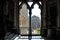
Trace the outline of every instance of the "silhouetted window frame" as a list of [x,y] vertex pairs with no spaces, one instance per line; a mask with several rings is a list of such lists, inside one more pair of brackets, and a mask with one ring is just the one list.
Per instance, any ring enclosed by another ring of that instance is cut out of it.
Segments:
[[[19,34],[22,36],[41,36],[41,34],[32,34],[31,25],[31,19],[32,9],[33,9],[35,4],[37,4],[38,5],[40,10],[42,9],[42,5],[38,2],[42,2],[40,1],[33,1],[33,5],[32,3],[31,8],[29,5],[27,1],[21,1],[21,4],[19,6],[19,11],[21,9],[23,4],[26,4],[27,5],[27,9],[29,9],[29,34]],[[41,30],[41,29],[40,28],[40,30]]]

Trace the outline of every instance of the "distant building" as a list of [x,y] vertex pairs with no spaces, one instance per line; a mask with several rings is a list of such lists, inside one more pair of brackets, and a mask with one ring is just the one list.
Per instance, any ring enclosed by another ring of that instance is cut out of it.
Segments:
[[29,25],[28,16],[28,12],[27,7],[24,3],[22,7],[22,8],[19,13],[20,13],[19,18],[20,22],[19,20],[19,25],[21,29],[20,28],[21,34],[27,34]]

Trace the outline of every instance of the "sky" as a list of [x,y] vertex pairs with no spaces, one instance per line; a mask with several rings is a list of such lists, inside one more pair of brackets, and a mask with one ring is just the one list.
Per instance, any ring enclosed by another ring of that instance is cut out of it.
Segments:
[[[35,4],[33,9],[32,10],[32,16],[34,16],[34,15],[39,17],[41,20],[41,10],[40,10],[38,5],[36,4]],[[34,2],[28,2],[28,3],[31,7],[31,4]]]
[[[32,10],[32,16],[35,16],[33,15],[38,16],[41,20],[41,10],[40,10],[38,5],[36,4],[35,4],[33,9]],[[30,7],[33,3],[34,2],[28,2],[28,3]],[[20,1],[19,6],[21,3]],[[40,4],[42,3],[40,2],[39,2]]]

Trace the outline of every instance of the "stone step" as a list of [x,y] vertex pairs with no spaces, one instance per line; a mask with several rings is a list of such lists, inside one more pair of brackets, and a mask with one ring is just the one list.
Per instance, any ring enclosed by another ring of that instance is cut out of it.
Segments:
[[6,39],[11,33],[12,32],[7,32],[4,38]]
[[7,34],[6,32],[6,36],[10,35],[11,33],[12,32],[8,32]]
[[11,39],[14,35],[14,33],[10,34],[12,35],[9,35],[8,39]]
[[19,35],[15,34],[17,35],[14,35],[14,37],[10,39],[13,40]]
[[10,34],[10,35],[5,37],[5,40],[9,40],[14,37],[14,33]]
[[[29,36],[18,36],[13,40],[29,40],[28,37]],[[31,40],[43,40],[45,39],[40,36],[32,36]],[[20,38],[19,39],[19,37],[20,37]]]

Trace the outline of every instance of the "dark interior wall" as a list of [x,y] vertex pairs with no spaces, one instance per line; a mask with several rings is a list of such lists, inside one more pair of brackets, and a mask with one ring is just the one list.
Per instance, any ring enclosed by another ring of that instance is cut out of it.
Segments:
[[50,10],[51,22],[51,26],[55,26],[53,27],[56,28],[57,24],[56,25],[57,21],[57,7],[55,6],[51,7],[50,6]]
[[50,0],[52,1],[47,1],[46,7],[47,6],[46,10],[47,10],[46,16],[47,20],[46,18],[47,22],[46,20],[47,24],[48,34],[47,35],[48,37],[55,38],[56,36],[56,34],[57,30],[56,32],[57,27],[57,23],[58,13],[57,9],[58,11],[57,2],[59,0]]
[[[54,26],[54,23],[53,20],[57,23],[57,20],[54,20],[55,18],[57,18],[57,15],[58,15],[58,11],[57,11],[58,9],[57,9],[57,1],[56,0],[54,1],[54,0],[51,1],[48,1],[46,2],[46,10],[47,10],[46,12],[48,13],[46,13],[46,18],[47,18],[47,26]],[[47,27],[47,28],[50,28],[50,27]],[[52,22],[52,23],[51,23]],[[49,23],[50,23],[50,24]],[[52,24],[52,25],[51,25]]]
[[57,24],[57,13],[58,15],[57,10],[57,6],[53,6],[51,7],[50,8],[50,17],[51,15],[50,19],[51,25],[50,25],[52,32],[51,36],[54,37],[56,36],[56,32]]
[[[7,8],[6,9],[7,15],[5,15],[6,19],[5,17],[5,22],[6,28],[8,31],[12,31],[12,29],[14,26],[14,4],[12,0],[6,1],[9,3],[5,3],[8,5],[5,5],[9,7]],[[7,13],[7,11],[8,11],[8,12]],[[6,14],[6,13],[5,12],[5,14]]]
[[3,7],[4,9],[3,5],[5,1],[4,0],[0,0],[0,39],[4,37],[5,36],[5,32],[4,21],[5,21],[4,18],[4,14]]
[[14,4],[13,0],[8,0],[10,1],[6,0],[0,0],[0,39],[3,39],[5,35],[7,32],[11,32],[12,33],[13,32],[14,22]]

